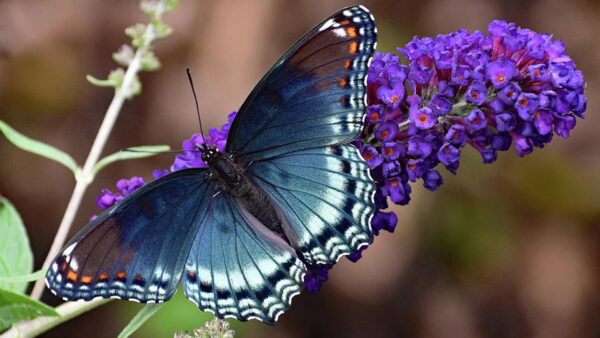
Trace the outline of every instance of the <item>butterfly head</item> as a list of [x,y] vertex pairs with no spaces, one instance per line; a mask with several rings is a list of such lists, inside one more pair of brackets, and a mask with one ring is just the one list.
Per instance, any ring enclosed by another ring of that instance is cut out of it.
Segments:
[[196,144],[196,149],[200,151],[201,153],[201,158],[204,162],[209,163],[213,159],[214,159],[219,152],[215,145],[212,145],[208,146],[205,144]]

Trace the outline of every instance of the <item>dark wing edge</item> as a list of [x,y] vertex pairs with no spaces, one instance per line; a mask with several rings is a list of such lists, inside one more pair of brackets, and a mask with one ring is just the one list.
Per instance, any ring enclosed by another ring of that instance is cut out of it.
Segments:
[[205,169],[186,169],[165,176],[150,183],[128,196],[116,205],[108,209],[85,227],[71,239],[49,267],[45,279],[46,285],[57,296],[67,300],[90,300],[98,298],[114,298],[146,303],[158,303],[170,299],[177,289],[188,253],[199,224],[198,220],[204,218],[211,192]]

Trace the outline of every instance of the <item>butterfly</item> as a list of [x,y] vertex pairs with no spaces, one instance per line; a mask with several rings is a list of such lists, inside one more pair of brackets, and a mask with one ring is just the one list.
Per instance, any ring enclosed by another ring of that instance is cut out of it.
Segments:
[[171,298],[182,281],[184,294],[201,309],[212,312],[220,318],[231,317],[239,320],[258,319],[272,325],[291,304],[291,298],[302,291],[306,264],[332,263],[372,242],[373,237],[370,222],[374,212],[375,185],[358,150],[349,143],[359,135],[365,114],[366,74],[376,43],[376,29],[373,17],[365,7],[355,6],[338,11],[308,32],[284,54],[260,81],[242,105],[230,128],[224,153],[205,145],[196,145],[209,168],[193,168],[173,172],[146,185],[104,212],[75,235],[51,264],[45,279],[47,286],[57,295],[66,300],[90,300],[96,298],[116,298],[148,303],[165,301]]

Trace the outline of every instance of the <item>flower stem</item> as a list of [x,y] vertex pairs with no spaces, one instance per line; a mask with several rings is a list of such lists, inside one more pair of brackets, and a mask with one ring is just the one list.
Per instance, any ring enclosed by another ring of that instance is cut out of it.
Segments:
[[0,338],[25,337],[32,337],[45,332],[62,323],[67,321],[92,309],[109,302],[112,299],[97,299],[92,301],[82,302],[66,302],[56,307],[56,311],[59,313],[60,317],[38,317],[27,321],[23,321],[15,325],[10,329],[0,335]]
[[[60,251],[64,244],[86,189],[93,180],[94,173],[93,169],[96,164],[117,119],[125,99],[129,97],[132,86],[140,69],[142,58],[145,53],[155,38],[154,27],[149,23],[144,34],[145,42],[137,50],[134,57],[128,67],[123,80],[122,85],[115,90],[115,94],[108,108],[105,116],[82,170],[76,177],[76,184],[54,240],[42,267],[43,269],[47,269],[55,257]],[[31,295],[33,299],[39,300],[44,290],[44,281],[41,279],[35,282]]]

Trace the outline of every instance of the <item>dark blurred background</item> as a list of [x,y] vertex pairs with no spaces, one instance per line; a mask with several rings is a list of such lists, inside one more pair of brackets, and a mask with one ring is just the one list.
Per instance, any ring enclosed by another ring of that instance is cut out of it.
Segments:
[[[445,184],[434,193],[417,186],[410,205],[395,209],[400,219],[395,234],[382,233],[357,264],[344,259],[332,270],[330,280],[317,295],[301,294],[291,308],[273,328],[258,322],[231,323],[241,337],[600,337],[600,146],[597,90],[600,65],[600,3],[590,0],[511,1],[493,0],[364,1],[377,19],[380,51],[392,51],[415,36],[448,33],[461,28],[485,31],[491,19],[504,19],[539,32],[547,32],[562,40],[587,80],[588,110],[568,140],[557,137],[545,148],[521,159],[512,150],[502,154],[494,165],[483,165],[477,152],[467,149],[456,177],[444,171]],[[105,155],[133,145],[166,144],[179,149],[182,140],[198,131],[192,98],[184,68],[190,67],[194,75],[205,127],[221,126],[271,65],[304,32],[336,10],[355,3],[343,0],[303,1],[198,1],[182,0],[180,8],[164,19],[176,29],[170,38],[156,43],[156,53],[164,66],[158,73],[142,73],[143,94],[126,103],[105,150]],[[0,118],[28,136],[50,143],[71,154],[80,164],[84,161],[114,91],[93,86],[85,81],[85,73],[102,78],[116,66],[110,54],[128,40],[122,30],[135,22],[146,22],[135,1],[34,1],[0,0]],[[71,173],[62,166],[21,151],[0,136],[0,193],[10,199],[22,214],[35,255],[36,270],[42,265],[75,183]],[[139,309],[140,305],[117,300],[46,333],[46,337],[115,336]],[[164,155],[142,160],[120,162],[105,169],[87,191],[71,234],[79,230],[98,209],[94,201],[103,187],[113,188],[119,178],[141,175],[149,182],[152,169],[169,167],[173,155]],[[175,330],[196,328],[212,316],[201,312],[180,293],[135,334],[140,337],[171,336]],[[59,300],[47,291],[43,300],[55,306]]]

